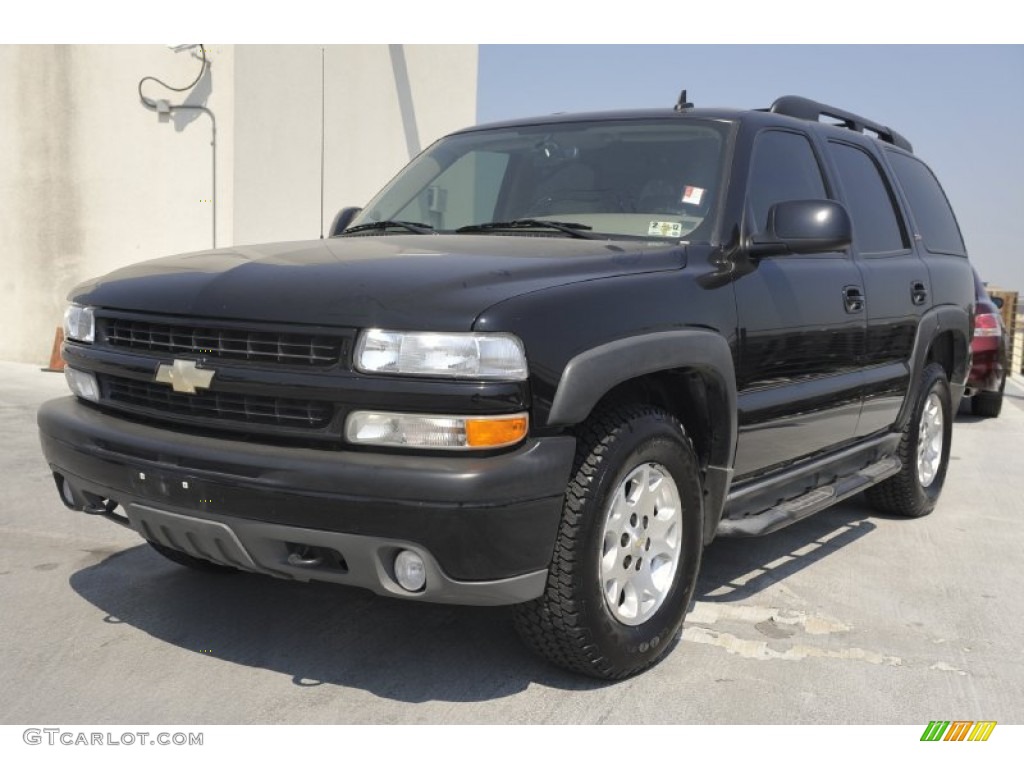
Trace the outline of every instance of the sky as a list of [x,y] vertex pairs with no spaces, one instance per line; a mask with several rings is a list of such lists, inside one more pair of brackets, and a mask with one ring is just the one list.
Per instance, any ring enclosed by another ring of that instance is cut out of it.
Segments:
[[481,122],[562,112],[673,106],[684,87],[695,106],[749,108],[767,107],[782,94],[802,95],[857,113],[895,129],[910,141],[916,154],[930,165],[944,187],[958,218],[972,261],[988,284],[1024,293],[1024,251],[1018,230],[1024,209],[1024,45],[930,46],[926,45],[480,45],[479,56],[477,121]]
[[[236,43],[479,44],[478,120],[482,122],[562,111],[672,106],[683,87],[697,106],[765,107],[782,94],[804,95],[863,115],[903,133],[937,174],[953,204],[972,259],[986,282],[1024,292],[1024,256],[1019,255],[1014,226],[1024,211],[1024,148],[1017,136],[1024,121],[1024,33],[1013,4],[988,0],[929,0],[925,14],[920,3],[862,0],[839,20],[838,7],[815,0],[731,0],[727,3],[679,4],[677,0],[629,0],[628,6],[607,6],[609,13],[589,12],[583,4],[556,0],[517,0],[514,6],[447,0],[389,0],[386,9],[375,3],[340,6],[327,0],[290,0],[283,13],[239,15],[231,4],[212,4],[207,0],[175,0],[172,13],[158,13],[136,0],[42,0],[21,6],[0,32],[2,42],[166,43],[171,40],[204,39]],[[675,45],[678,39],[700,40],[714,45]]]

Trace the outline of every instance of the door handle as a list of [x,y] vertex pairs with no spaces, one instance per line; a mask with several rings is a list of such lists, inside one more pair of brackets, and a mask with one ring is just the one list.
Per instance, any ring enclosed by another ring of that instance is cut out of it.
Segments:
[[846,313],[857,313],[863,311],[865,304],[865,297],[861,286],[847,286],[843,288],[843,297]]
[[928,297],[928,292],[923,282],[916,281],[911,284],[911,297],[913,305],[918,306],[925,304]]

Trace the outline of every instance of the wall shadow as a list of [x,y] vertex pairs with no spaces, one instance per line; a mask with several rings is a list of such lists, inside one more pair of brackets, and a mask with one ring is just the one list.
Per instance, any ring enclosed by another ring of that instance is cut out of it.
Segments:
[[[172,94],[171,103],[193,106],[207,106],[208,99],[212,93],[213,67],[213,62],[207,58],[207,65],[199,81],[187,94],[184,99],[176,100],[179,94]],[[193,122],[203,116],[199,110],[190,109],[186,110],[179,109],[172,112],[170,119],[176,132],[182,132]],[[192,51],[192,58],[200,61],[199,56]]]

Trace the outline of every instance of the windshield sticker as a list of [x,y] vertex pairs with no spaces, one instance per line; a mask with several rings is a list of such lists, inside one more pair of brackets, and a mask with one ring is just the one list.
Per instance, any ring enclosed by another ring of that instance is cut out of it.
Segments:
[[681,237],[682,231],[682,224],[678,222],[673,222],[653,221],[649,223],[648,236],[672,237],[675,238]]
[[684,193],[682,199],[683,203],[694,205],[700,205],[705,191],[703,188],[691,186],[685,186]]

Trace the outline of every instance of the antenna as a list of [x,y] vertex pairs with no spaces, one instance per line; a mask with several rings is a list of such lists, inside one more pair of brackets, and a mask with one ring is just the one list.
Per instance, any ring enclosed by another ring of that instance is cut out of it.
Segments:
[[320,239],[324,239],[324,185],[325,169],[324,165],[325,153],[325,59],[324,48],[321,47],[321,136],[320,181]]
[[674,107],[674,111],[680,112],[684,110],[693,108],[694,104],[687,101],[687,92],[685,89],[681,91],[678,101]]

